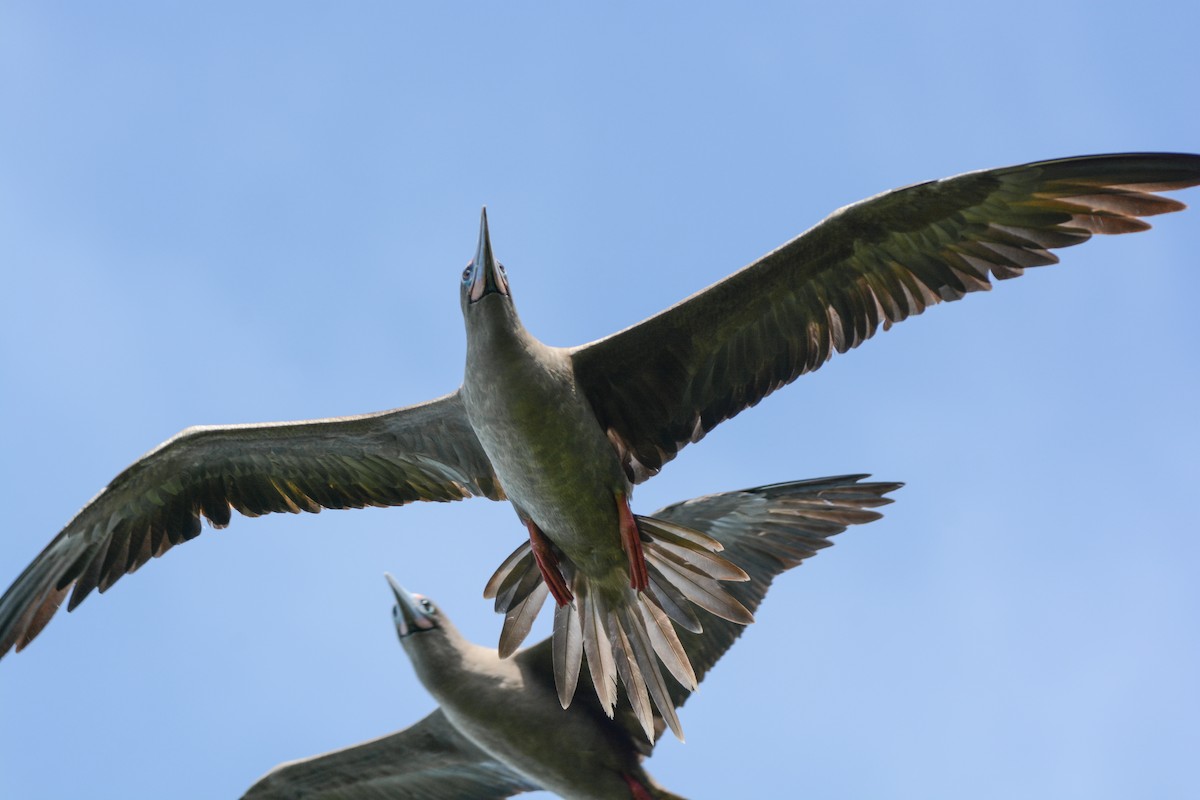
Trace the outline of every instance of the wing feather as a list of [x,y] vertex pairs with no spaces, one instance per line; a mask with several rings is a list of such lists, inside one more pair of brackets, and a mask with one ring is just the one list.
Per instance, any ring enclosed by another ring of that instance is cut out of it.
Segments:
[[439,709],[409,728],[380,738],[311,758],[281,764],[253,785],[243,796],[244,800],[428,800],[451,796],[463,800],[498,800],[539,788],[490,757],[454,729]]
[[415,501],[452,501],[474,496],[502,499],[504,495],[455,393],[420,405],[370,415],[299,422],[189,428],[138,460],[118,476],[77,514],[0,598],[0,658],[12,648],[23,649],[44,627],[70,589],[69,611],[97,588],[102,592],[152,558],[202,533],[202,517],[218,529],[230,523],[232,510],[251,517],[269,513],[400,505]]
[[891,191],[839,210],[812,229],[740,271],[638,325],[572,351],[576,377],[634,482],[649,478],[687,444],[804,373],[816,370],[833,355],[857,347],[877,332],[937,304],[991,288],[990,280],[1016,278],[1029,268],[1058,262],[1051,250],[1083,243],[1094,234],[1123,234],[1148,229],[1141,217],[1179,211],[1184,204],[1153,193],[1200,185],[1200,156],[1183,154],[1123,154],[1070,158],[971,173]]

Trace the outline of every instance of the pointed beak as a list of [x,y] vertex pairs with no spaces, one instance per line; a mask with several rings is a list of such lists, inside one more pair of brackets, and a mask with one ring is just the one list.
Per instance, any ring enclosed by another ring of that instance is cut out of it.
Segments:
[[472,262],[471,281],[469,291],[470,302],[477,302],[488,294],[495,293],[505,295],[509,293],[506,277],[502,268],[495,259],[490,240],[486,210],[485,206],[482,211],[479,239],[475,256]]
[[434,625],[427,617],[420,607],[417,597],[403,588],[390,574],[384,573],[396,599],[396,607],[394,611],[394,620],[397,627],[398,635],[402,638],[419,631],[431,629]]

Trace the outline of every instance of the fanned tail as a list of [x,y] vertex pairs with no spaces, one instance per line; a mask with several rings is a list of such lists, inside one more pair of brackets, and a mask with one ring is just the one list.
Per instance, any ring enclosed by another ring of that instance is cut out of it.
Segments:
[[[562,707],[568,707],[576,691],[581,663],[586,658],[594,688],[601,706],[611,718],[615,710],[619,677],[635,715],[650,742],[655,740],[655,710],[681,741],[682,730],[661,665],[690,692],[697,687],[697,677],[672,622],[695,634],[703,631],[692,605],[739,624],[750,624],[754,615],[722,588],[720,581],[746,581],[749,575],[719,554],[723,547],[717,540],[677,524],[647,517],[636,517],[648,567],[649,585],[646,592],[598,586],[560,554],[560,571],[576,597],[572,603],[556,607],[552,647],[555,681]],[[484,598],[494,598],[496,611],[505,614],[499,645],[501,658],[513,654],[527,635],[548,594],[529,542],[523,542],[502,564],[485,587]]]

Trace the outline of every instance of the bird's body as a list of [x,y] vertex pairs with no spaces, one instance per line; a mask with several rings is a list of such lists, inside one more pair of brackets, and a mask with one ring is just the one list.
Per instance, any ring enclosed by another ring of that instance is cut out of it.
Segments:
[[[564,710],[559,701],[549,639],[504,659],[493,649],[467,642],[437,605],[418,595],[412,595],[394,582],[396,631],[419,679],[440,707],[416,725],[369,743],[277,767],[250,789],[243,800],[413,800],[432,797],[454,797],[460,800],[498,800],[524,791],[544,789],[570,800],[682,800],[657,785],[642,766],[657,737],[648,740],[628,703],[621,703],[611,719],[595,696],[582,696]],[[758,606],[775,575],[802,562],[849,525],[869,522],[881,516],[870,509],[891,502],[885,495],[899,484],[861,483],[862,475],[802,481],[696,498],[655,512],[655,518],[714,537],[751,576],[731,589],[749,609]],[[692,662],[702,676],[736,640],[743,627],[715,617],[706,617],[704,635],[680,631]],[[672,687],[673,702],[682,705],[690,690],[677,684]],[[655,732],[662,732],[664,719],[655,717]]]
[[[485,211],[476,256],[463,275],[462,304],[468,343],[464,382],[460,392],[466,416],[503,489],[530,534],[529,557],[507,573],[512,591],[503,593],[496,609],[509,615],[501,639],[502,655],[508,655],[520,644],[547,591],[554,595],[559,611],[555,635],[564,645],[554,663],[558,697],[565,708],[572,700],[584,653],[592,664],[593,683],[607,713],[613,713],[617,677],[621,674],[648,737],[653,736],[650,703],[654,702],[678,736],[683,736],[657,665],[656,653],[683,682],[694,687],[694,678],[669,625],[656,624],[669,616],[660,599],[674,589],[686,596],[693,578],[661,563],[652,589],[641,539],[659,541],[654,528],[639,525],[628,503],[631,482],[577,380],[570,350],[543,345],[521,325],[502,268],[492,254]],[[704,592],[728,604],[727,617],[747,623],[751,618],[718,587],[717,580],[744,578],[706,547],[703,555],[689,558],[689,568],[703,571]]]
[[487,369],[468,367],[461,391],[466,413],[507,497],[522,518],[530,519],[591,578],[618,586],[628,583],[619,542],[616,492],[628,492],[630,485],[610,444],[576,381],[568,350],[543,345],[523,328],[494,324],[491,318],[508,316],[513,307],[496,297],[484,297],[478,313],[484,317],[481,333],[468,338],[468,365],[487,365]]

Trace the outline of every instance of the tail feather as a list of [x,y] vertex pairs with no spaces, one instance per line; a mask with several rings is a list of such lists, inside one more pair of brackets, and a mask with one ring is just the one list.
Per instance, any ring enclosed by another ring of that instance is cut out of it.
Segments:
[[744,625],[753,623],[753,614],[721,587],[717,581],[700,572],[673,554],[647,543],[644,548],[649,567],[655,569],[692,603],[721,618]]
[[[489,597],[489,591],[494,591],[495,609],[498,613],[505,613],[514,606],[522,602],[543,580],[539,569],[533,556],[531,544],[526,540],[493,576],[485,589],[484,598]],[[501,575],[501,570],[507,570],[506,574]]]
[[607,621],[610,629],[610,642],[617,670],[636,718],[649,740],[653,741],[654,737],[653,715],[645,678],[636,658],[637,653],[631,644],[622,625],[619,613],[610,613]]
[[670,620],[661,608],[657,607],[652,597],[647,596],[637,605],[654,650],[658,657],[680,684],[693,691],[698,687],[697,679],[686,652]]
[[534,621],[540,612],[549,593],[549,587],[543,582],[537,584],[527,596],[505,613],[498,648],[500,658],[506,658],[516,651],[528,635]]
[[505,614],[498,646],[500,657],[506,658],[516,651],[526,638],[549,593],[549,588],[543,580],[532,553],[530,542],[526,540],[503,562],[486,584],[484,591],[484,598],[495,598],[496,612]]
[[647,593],[675,624],[692,633],[699,634],[703,632],[703,627],[697,616],[692,610],[690,601],[677,589],[652,565],[648,565],[649,584]]
[[671,555],[711,578],[726,581],[749,581],[749,575],[742,569],[728,560],[716,554],[721,548],[720,544],[714,540],[709,540],[715,547],[696,542],[678,533],[687,530],[676,524],[666,523],[647,517],[638,517],[640,530],[652,535],[642,548],[650,547]]
[[609,641],[606,612],[602,598],[578,581],[577,586],[576,602],[580,603],[583,626],[583,645],[594,687],[602,708],[609,717],[613,716],[616,703],[616,683],[617,673],[613,648]]
[[[646,625],[635,606],[622,606],[618,612],[617,622],[626,634],[626,640],[630,648],[644,684],[656,709],[678,739],[684,741],[682,729],[668,688],[660,670]],[[644,719],[639,716],[639,721],[649,740],[654,740],[654,718],[648,712]]]
[[577,686],[583,653],[583,633],[579,611],[575,602],[555,607],[552,643],[552,653],[555,681],[561,705],[565,709],[569,706]]
[[486,584],[483,593],[485,599],[495,598],[502,584],[523,561],[531,558],[531,546],[529,540],[524,540],[501,564],[496,570]]

